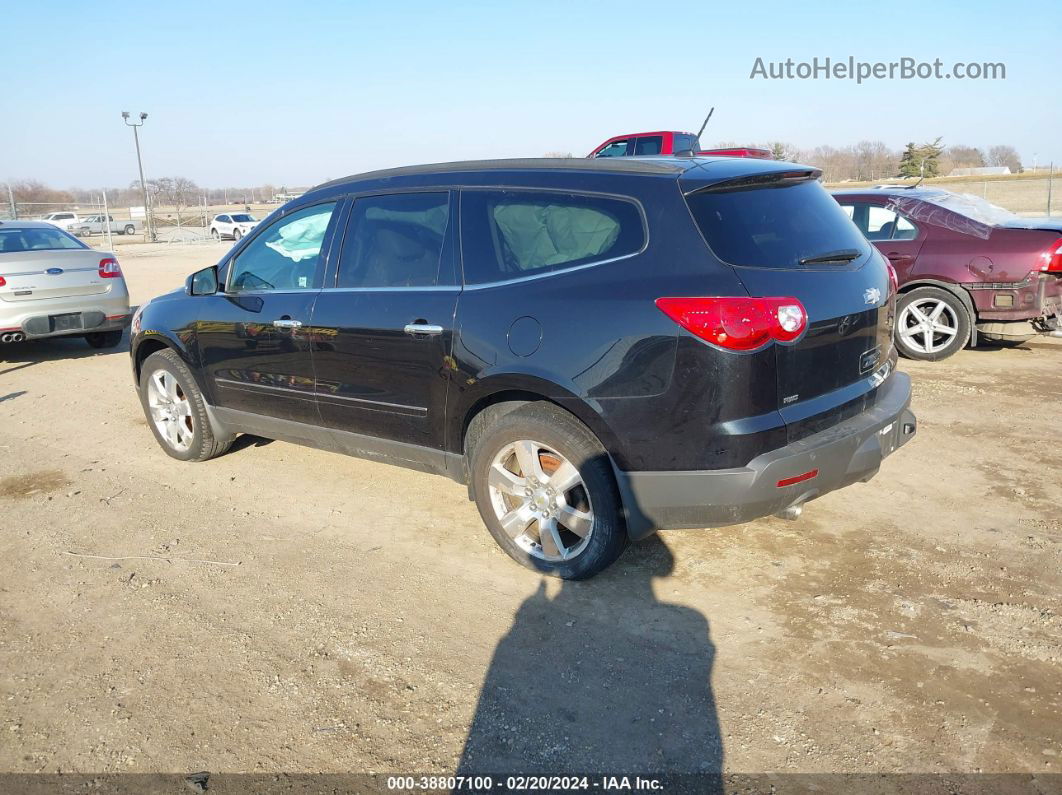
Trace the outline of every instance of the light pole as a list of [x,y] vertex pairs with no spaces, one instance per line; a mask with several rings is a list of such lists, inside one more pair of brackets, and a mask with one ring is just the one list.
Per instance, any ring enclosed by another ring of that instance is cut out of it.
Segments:
[[126,125],[133,128],[141,186],[144,203],[146,227],[149,239],[153,242],[157,240],[149,204],[147,188],[144,176],[138,134],[138,128],[144,124],[148,114],[143,112],[139,112],[139,122],[130,121],[130,113],[124,110],[121,114]]

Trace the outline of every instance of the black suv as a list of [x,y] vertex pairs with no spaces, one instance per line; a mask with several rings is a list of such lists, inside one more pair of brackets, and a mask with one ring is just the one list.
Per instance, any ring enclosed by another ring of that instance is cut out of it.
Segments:
[[381,171],[326,183],[277,211],[231,250],[219,264],[190,275],[184,288],[151,300],[134,316],[131,356],[141,400],[156,440],[174,458],[198,462],[224,453],[238,432],[286,440],[438,473],[466,484],[489,530],[509,555],[527,566],[566,578],[588,577],[612,564],[628,543],[661,528],[720,527],[778,513],[794,518],[807,500],[875,474],[883,458],[915,433],[908,376],[896,371],[891,335],[895,290],[886,263],[820,185],[816,169],[772,160],[667,159],[470,161]]

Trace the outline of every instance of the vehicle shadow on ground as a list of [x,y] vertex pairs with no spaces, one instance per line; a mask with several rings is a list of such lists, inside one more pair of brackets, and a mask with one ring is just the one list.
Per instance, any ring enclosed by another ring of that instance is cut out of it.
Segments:
[[[124,331],[122,341],[115,347],[103,349],[92,348],[81,336],[45,338],[0,345],[0,375],[40,362],[83,358],[114,354],[129,355],[128,328]],[[6,368],[2,365],[24,363],[17,367]]]
[[263,447],[273,443],[273,440],[263,437],[255,436],[247,434],[241,434],[237,436],[229,450],[229,453],[235,452],[252,447]]
[[508,633],[500,640],[488,669],[458,769],[458,774],[622,774],[673,773],[699,774],[699,791],[720,791],[723,750],[716,708],[710,682],[714,651],[706,618],[694,609],[657,600],[651,580],[669,575],[675,563],[671,552],[657,535],[631,548],[610,570],[588,582],[560,582],[560,591],[550,599],[544,580],[522,604]]

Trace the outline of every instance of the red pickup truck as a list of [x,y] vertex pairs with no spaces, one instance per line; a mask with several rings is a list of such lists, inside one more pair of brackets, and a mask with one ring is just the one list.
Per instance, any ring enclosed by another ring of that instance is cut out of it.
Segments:
[[685,156],[729,156],[773,159],[770,150],[751,147],[742,147],[702,150],[698,136],[689,132],[667,131],[655,131],[621,135],[610,138],[593,150],[588,158],[607,157],[672,155]]

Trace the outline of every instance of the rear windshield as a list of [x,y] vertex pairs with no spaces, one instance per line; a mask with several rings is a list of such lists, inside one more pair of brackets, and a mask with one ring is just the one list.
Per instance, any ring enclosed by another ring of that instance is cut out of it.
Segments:
[[76,238],[57,228],[51,227],[36,227],[8,228],[0,227],[0,254],[5,253],[22,252],[38,250],[81,249],[88,247]]
[[859,251],[859,256],[852,259],[853,264],[862,260],[870,250],[865,238],[837,202],[814,179],[777,187],[763,186],[742,189],[701,191],[686,198],[694,218],[711,249],[722,260],[733,265],[758,267],[791,268],[801,267],[801,260],[841,251]]

